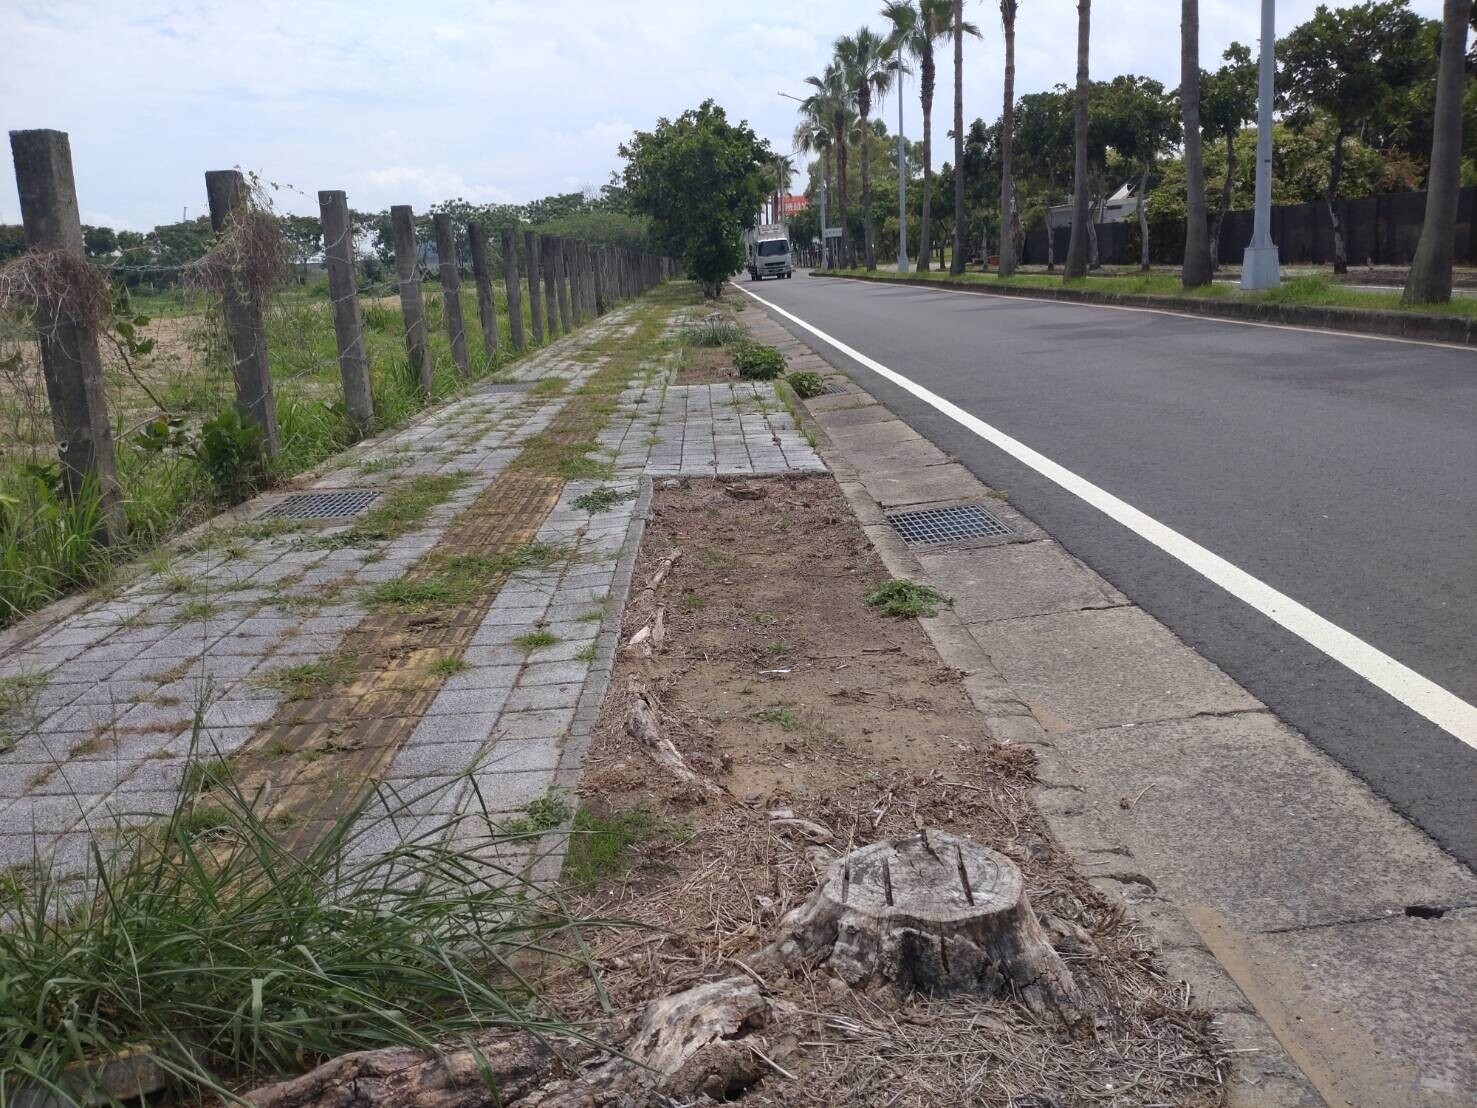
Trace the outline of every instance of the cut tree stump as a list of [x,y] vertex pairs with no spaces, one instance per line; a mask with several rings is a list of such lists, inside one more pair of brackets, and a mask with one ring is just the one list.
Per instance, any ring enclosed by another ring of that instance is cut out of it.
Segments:
[[1028,901],[1019,869],[1005,856],[949,832],[924,830],[917,834],[864,846],[833,861],[817,891],[780,921],[781,937],[759,955],[759,965],[777,969],[794,968],[797,963],[822,964],[854,988],[888,984],[899,990],[932,993],[970,991],[991,994],[1010,988],[1038,1015],[1055,1015],[1070,1026],[1082,1018],[1075,981],[1047,938]]

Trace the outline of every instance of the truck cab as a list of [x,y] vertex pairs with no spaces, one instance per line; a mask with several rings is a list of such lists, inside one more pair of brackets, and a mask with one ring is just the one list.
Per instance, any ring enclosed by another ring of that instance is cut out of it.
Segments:
[[783,224],[762,226],[749,233],[747,247],[747,267],[751,280],[762,280],[766,277],[790,278],[793,273],[793,257],[787,229]]

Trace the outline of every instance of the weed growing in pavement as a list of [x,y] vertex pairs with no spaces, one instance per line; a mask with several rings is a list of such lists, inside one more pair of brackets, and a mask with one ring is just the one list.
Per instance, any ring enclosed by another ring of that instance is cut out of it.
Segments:
[[884,582],[867,593],[864,599],[867,605],[878,609],[882,614],[897,617],[933,617],[940,606],[951,607],[954,601],[932,587],[898,579],[893,579]]
[[598,652],[596,644],[592,643],[577,652],[574,656],[574,660],[585,662],[592,662],[596,659]]
[[801,399],[809,399],[822,395],[825,391],[826,386],[823,378],[819,374],[809,371],[797,371],[787,375],[785,380]]
[[300,700],[312,695],[316,690],[325,685],[341,683],[349,678],[353,671],[353,659],[346,655],[331,655],[318,661],[273,669],[251,679],[258,687],[280,692],[289,700]]
[[182,606],[175,616],[173,622],[177,626],[193,622],[203,622],[211,618],[218,613],[218,608],[206,600],[196,599]]
[[38,671],[27,671],[13,676],[0,678],[0,754],[10,749],[14,744],[14,738],[6,721],[7,716],[23,714],[31,710],[40,691],[47,683],[49,679],[45,674]]
[[546,629],[537,629],[517,637],[513,641],[516,645],[529,652],[550,646],[560,641],[556,635]]
[[555,397],[563,394],[569,383],[567,378],[555,375],[543,377],[536,381],[529,391],[531,395],[539,397]]
[[635,491],[614,489],[605,486],[601,486],[574,499],[573,506],[581,510],[593,513],[608,511],[618,504],[635,498]]
[[784,374],[786,363],[783,354],[776,348],[762,344],[749,342],[737,348],[735,352],[735,363],[741,378],[753,380],[772,380]]
[[570,818],[571,810],[558,794],[552,793],[529,803],[524,810],[524,814],[504,821],[500,825],[500,830],[508,834],[538,834],[560,827]]
[[431,676],[441,678],[449,678],[472,668],[470,664],[460,657],[448,657],[437,660],[426,667],[426,672]]
[[371,475],[395,470],[406,467],[412,460],[408,454],[390,454],[366,459],[356,467],[357,472],[363,475]]
[[546,568],[572,557],[572,548],[564,544],[530,542],[503,553],[491,555],[432,555],[425,564],[421,576],[382,583],[369,591],[366,601],[373,607],[425,610],[470,603],[485,595],[515,570],[526,568]]
[[182,1100],[236,1100],[239,1090],[348,1052],[396,1046],[430,1050],[487,1028],[525,1029],[539,1035],[567,1030],[523,971],[534,961],[585,966],[584,922],[543,896],[517,870],[492,863],[499,843],[511,840],[478,801],[469,813],[426,828],[412,813],[433,809],[444,786],[403,793],[381,784],[350,806],[307,851],[287,849],[276,836],[286,821],[263,817],[220,763],[194,762],[180,799],[171,811],[131,813],[99,831],[79,874],[40,858],[0,879],[0,964],[4,964],[6,1004],[0,1018],[0,1100],[10,1103],[28,1089],[62,1103],[110,1101],[100,1088],[82,1088],[81,1058],[110,1057],[146,1042]]
[[448,499],[466,480],[465,475],[421,475],[381,497],[369,511],[352,527],[332,535],[315,536],[306,540],[306,545],[312,548],[342,548],[389,540],[409,532],[422,523],[431,510]]

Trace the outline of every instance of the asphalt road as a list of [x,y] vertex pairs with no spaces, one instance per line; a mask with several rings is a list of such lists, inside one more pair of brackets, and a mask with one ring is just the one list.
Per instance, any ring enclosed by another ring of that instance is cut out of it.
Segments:
[[[1141,312],[798,276],[743,286],[979,417],[1222,557],[1471,704],[1477,704],[1477,352]],[[1477,751],[1126,528],[906,391],[788,321],[780,320],[989,485],[1008,491],[1010,501],[1100,574],[1218,665],[1470,867],[1477,866]]]

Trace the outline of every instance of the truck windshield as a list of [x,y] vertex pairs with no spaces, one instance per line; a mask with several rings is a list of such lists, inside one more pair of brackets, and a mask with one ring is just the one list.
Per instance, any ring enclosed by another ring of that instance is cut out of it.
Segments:
[[788,240],[770,240],[758,243],[758,255],[763,256],[770,256],[787,254],[789,250]]

